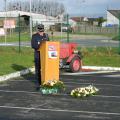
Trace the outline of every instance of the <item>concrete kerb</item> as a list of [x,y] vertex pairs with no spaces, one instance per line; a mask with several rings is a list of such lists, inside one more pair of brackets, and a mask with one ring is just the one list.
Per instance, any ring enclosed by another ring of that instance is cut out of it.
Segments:
[[[33,73],[35,70],[35,68],[33,67],[31,68],[30,68],[20,71],[5,75],[1,76],[0,77],[0,82],[5,81],[9,79],[19,77],[23,75],[25,75],[29,73]],[[105,71],[117,71],[115,72],[120,71],[120,68],[116,67],[105,67],[91,66],[84,66],[81,68],[86,69],[92,70]],[[93,73],[93,72],[92,71],[92,73]],[[95,73],[96,73],[96,72],[95,71]]]
[[115,72],[120,71],[120,68],[118,67],[104,67],[92,66],[82,66],[83,69],[98,70],[99,71],[117,71]]
[[6,75],[0,76],[0,82],[5,81],[9,79],[19,77],[23,75],[25,75],[29,73],[33,73],[35,70],[35,68],[33,67],[31,68],[30,68],[16,72],[12,73]]

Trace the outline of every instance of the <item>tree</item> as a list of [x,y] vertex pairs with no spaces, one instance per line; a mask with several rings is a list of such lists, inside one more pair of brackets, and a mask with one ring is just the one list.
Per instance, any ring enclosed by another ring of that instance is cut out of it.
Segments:
[[103,22],[105,22],[107,20],[102,17],[98,17],[100,18],[97,18],[98,26],[101,27]]
[[[34,13],[43,14],[53,16],[55,17],[59,15],[59,14],[63,14],[65,12],[65,8],[63,4],[55,1],[53,0],[52,1],[46,0],[45,1],[41,0],[32,0],[31,12],[32,11]],[[8,7],[7,5],[8,10],[18,10],[28,12],[30,11],[29,4],[29,0],[23,0],[25,1],[21,0],[16,0],[8,2]]]

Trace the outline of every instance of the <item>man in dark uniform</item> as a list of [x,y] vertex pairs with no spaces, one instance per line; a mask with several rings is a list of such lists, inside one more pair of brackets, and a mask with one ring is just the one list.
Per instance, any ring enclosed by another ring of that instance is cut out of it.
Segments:
[[38,50],[42,41],[49,41],[49,39],[48,34],[44,33],[44,25],[41,24],[37,26],[38,32],[32,35],[31,44],[31,45],[34,50],[34,54],[35,68],[36,83],[36,89],[39,90],[41,83],[41,74],[40,70],[41,66],[40,61],[40,52]]

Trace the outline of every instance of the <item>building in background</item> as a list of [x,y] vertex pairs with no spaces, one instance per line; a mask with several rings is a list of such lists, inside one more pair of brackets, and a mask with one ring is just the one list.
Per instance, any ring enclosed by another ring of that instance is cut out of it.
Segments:
[[107,10],[107,21],[102,24],[102,26],[113,27],[114,26],[118,26],[119,24],[120,10]]
[[53,25],[60,20],[62,19],[60,17],[58,20],[58,18],[50,16],[48,16],[41,14],[27,12],[19,11],[16,10],[14,11],[0,12],[0,24],[1,28],[3,26],[5,26],[1,24],[5,22],[2,21],[4,21],[6,16],[7,20],[11,19],[9,20],[14,20],[16,24],[17,27],[18,19],[19,14],[21,18],[21,25],[24,26],[29,26],[30,16],[32,17],[32,21],[33,27],[37,25],[38,24],[42,24],[40,23],[44,24],[46,29],[48,29],[50,25]]

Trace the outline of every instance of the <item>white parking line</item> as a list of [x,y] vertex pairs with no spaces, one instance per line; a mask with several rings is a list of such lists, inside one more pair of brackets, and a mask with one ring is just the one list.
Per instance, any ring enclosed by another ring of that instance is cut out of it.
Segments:
[[[42,93],[40,91],[36,92],[23,91],[14,91],[4,90],[0,90],[0,92],[11,93],[20,93],[31,94],[35,94],[42,95]],[[68,96],[68,94],[57,94],[57,96]]]
[[[73,81],[74,79],[73,78],[69,79],[71,78],[62,78],[61,76],[60,80],[65,79],[66,81],[71,80]],[[74,80],[82,81],[88,81],[90,80],[82,79],[80,78],[79,80],[78,78],[76,79]]]
[[[14,91],[4,90],[0,90],[0,92],[11,93],[20,93],[33,94],[37,94],[41,95],[41,93],[39,92],[35,92],[21,91]],[[114,96],[100,95],[96,95],[93,97],[97,96],[95,97],[102,97],[115,98],[120,98],[120,96]],[[64,94],[57,94],[55,95],[62,96],[69,96],[71,94],[66,94],[68,93]]]
[[[88,85],[94,84],[95,85],[99,85],[102,86],[100,85],[105,86],[109,86],[116,87],[120,87],[120,85],[107,84],[102,84],[90,83],[82,83],[78,82],[80,83],[77,82],[63,82],[67,84],[67,83],[70,84],[77,84],[77,85],[81,84],[80,85],[82,84],[85,85],[83,84]],[[94,81],[94,80],[93,79],[93,81]]]
[[13,93],[24,93],[31,94],[38,93],[39,94],[41,92],[35,92],[23,91],[16,91],[4,90],[0,90],[0,92],[4,92]]
[[[69,78],[60,78],[61,81],[62,81],[62,79],[66,79],[64,81],[77,81],[77,82],[81,82],[81,81],[88,82],[88,81],[96,81],[96,80],[93,79],[93,80],[90,79],[85,79],[85,78],[84,79],[78,79],[78,78],[77,79],[73,79],[73,78],[72,79],[69,79]],[[113,81],[118,81],[118,79],[114,79]],[[105,77],[105,76],[99,76],[99,77]],[[109,82],[109,79],[108,80],[104,80]],[[101,79],[103,81],[102,78]],[[98,81],[98,80],[97,81]]]
[[[36,108],[41,107],[46,105],[48,103],[44,103],[42,104],[34,106],[36,105],[33,106]],[[25,112],[29,112],[33,109],[30,109]],[[31,107],[32,107],[32,106],[31,105]]]
[[32,110],[41,111],[45,111],[58,112],[62,112],[75,113],[81,113],[92,114],[96,114],[109,115],[116,115],[120,116],[120,113],[106,112],[101,112],[87,111],[83,111],[75,110],[71,110],[63,109],[65,110],[61,109],[45,109],[39,108],[29,107],[31,108],[27,107],[21,107],[7,106],[0,106],[0,108],[13,109],[27,110]]
[[120,96],[113,96],[101,95],[95,95],[96,97],[100,97],[113,98],[120,98]]
[[104,75],[104,77],[111,77],[116,78],[120,78],[120,74],[116,74],[114,75]]
[[64,73],[61,73],[61,75],[88,75],[86,74],[90,75],[88,74],[94,74],[107,73],[116,72],[114,71],[96,71],[92,72],[83,72],[71,73],[66,73],[68,72]]

